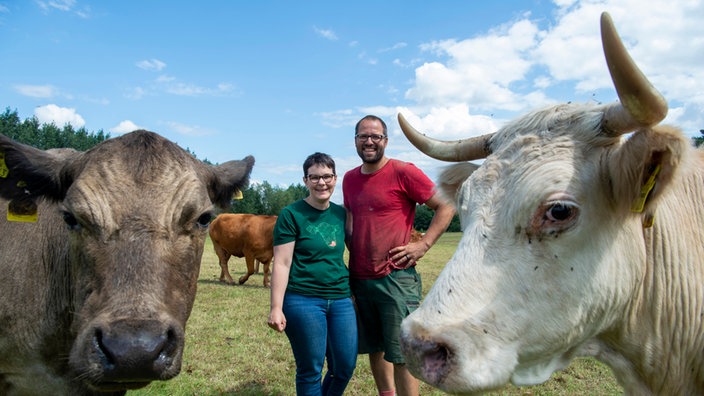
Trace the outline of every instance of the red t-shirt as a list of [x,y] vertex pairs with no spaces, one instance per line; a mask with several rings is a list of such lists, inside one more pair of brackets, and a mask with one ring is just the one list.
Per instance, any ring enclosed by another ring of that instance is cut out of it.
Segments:
[[372,174],[362,174],[360,166],[345,173],[343,180],[344,205],[352,216],[352,237],[350,243],[350,259],[349,263],[350,277],[356,279],[376,279],[388,275],[395,266],[390,260],[389,249],[409,243],[417,203],[422,204],[432,197],[435,191],[435,185],[421,170],[411,163],[391,159],[383,168]]

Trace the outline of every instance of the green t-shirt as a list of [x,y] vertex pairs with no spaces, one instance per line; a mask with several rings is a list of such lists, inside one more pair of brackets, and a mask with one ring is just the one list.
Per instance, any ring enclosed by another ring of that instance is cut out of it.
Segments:
[[329,299],[338,299],[351,296],[349,284],[349,272],[344,262],[346,212],[342,206],[331,203],[328,209],[322,211],[312,207],[302,199],[284,208],[279,215],[274,230],[274,245],[280,245],[295,241],[293,256],[287,290],[298,294]]

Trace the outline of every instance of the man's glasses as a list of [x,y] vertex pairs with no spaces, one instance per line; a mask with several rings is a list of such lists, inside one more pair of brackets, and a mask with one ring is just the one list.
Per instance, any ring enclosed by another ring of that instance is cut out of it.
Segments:
[[355,137],[357,141],[361,142],[365,142],[368,140],[367,139],[371,138],[372,142],[377,143],[379,142],[387,136],[380,134],[365,135],[367,134],[356,134]]
[[321,179],[326,183],[329,183],[334,179],[335,175],[333,174],[327,174],[323,175],[308,175],[307,178],[310,182],[314,183],[318,183]]

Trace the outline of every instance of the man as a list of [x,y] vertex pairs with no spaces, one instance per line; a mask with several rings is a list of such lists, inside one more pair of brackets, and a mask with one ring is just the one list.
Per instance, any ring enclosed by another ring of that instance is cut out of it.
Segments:
[[[388,140],[386,123],[377,116],[367,115],[358,122],[355,128],[355,146],[363,165],[346,172],[343,181],[344,206],[348,209],[347,231],[350,254],[350,284],[358,307],[359,323],[359,354],[369,354],[371,370],[380,396],[393,396],[396,388],[400,396],[419,395],[419,382],[408,372],[400,350],[399,337],[401,321],[419,305],[422,295],[421,279],[414,267],[446,229],[455,213],[454,207],[435,191],[435,185],[422,171],[412,164],[386,157],[384,153]],[[415,215],[416,203],[425,204],[436,211],[427,231],[420,241],[409,243]]]

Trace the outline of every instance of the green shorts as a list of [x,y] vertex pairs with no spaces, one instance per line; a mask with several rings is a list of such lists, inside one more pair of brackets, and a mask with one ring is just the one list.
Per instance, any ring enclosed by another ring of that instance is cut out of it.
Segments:
[[422,286],[420,274],[416,273],[415,266],[404,270],[395,270],[385,277],[379,279],[365,280],[350,279],[350,283],[355,299],[358,311],[358,330],[359,340],[358,345],[360,354],[365,354],[377,352],[384,352],[384,359],[392,363],[399,364],[405,363],[400,348],[400,327],[401,321],[419,306],[422,296]]

